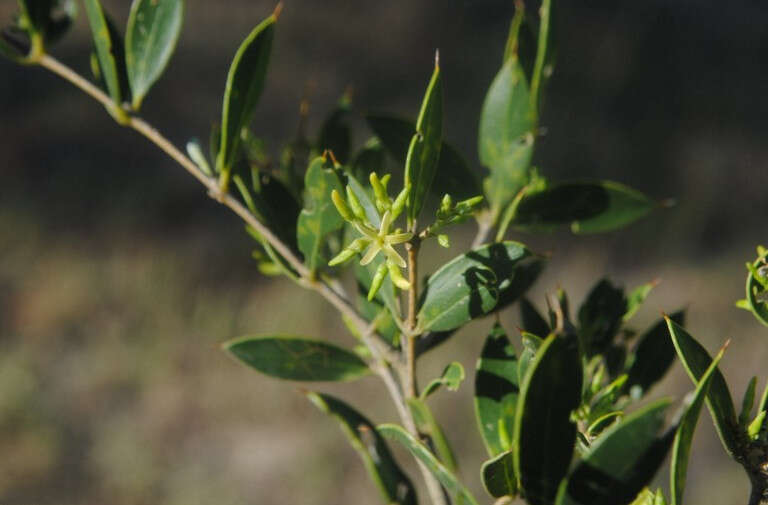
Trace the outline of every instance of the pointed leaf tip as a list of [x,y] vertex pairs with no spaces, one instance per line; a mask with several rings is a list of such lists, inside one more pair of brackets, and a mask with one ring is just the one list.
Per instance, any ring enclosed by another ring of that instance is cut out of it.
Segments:
[[279,1],[274,10],[273,11],[272,16],[275,20],[276,21],[278,20],[282,12],[284,5],[283,1]]
[[438,69],[439,71],[440,65],[440,59],[439,48],[437,48],[435,54],[435,69]]

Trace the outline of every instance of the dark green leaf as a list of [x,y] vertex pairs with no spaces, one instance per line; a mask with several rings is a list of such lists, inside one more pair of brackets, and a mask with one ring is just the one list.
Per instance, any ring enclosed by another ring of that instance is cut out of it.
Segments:
[[483,484],[487,492],[494,498],[500,498],[504,496],[515,496],[517,493],[517,481],[514,472],[514,467],[513,463],[514,455],[512,451],[508,451],[500,454],[494,458],[485,462],[482,466],[481,473]]
[[230,172],[235,161],[241,131],[251,120],[264,86],[274,33],[276,18],[274,13],[257,26],[243,42],[236,53],[228,73],[223,102],[221,136],[217,161],[218,172]]
[[340,347],[326,342],[299,337],[279,335],[269,336],[246,336],[224,343],[223,347],[244,363],[264,374],[283,379],[299,381],[352,381],[370,372],[369,368],[358,356]]
[[[546,265],[546,258],[538,255],[532,255],[516,264],[513,272],[498,272],[500,285],[499,290],[499,298],[495,310],[500,311],[509,306],[515,302],[528,291],[538,278]],[[513,277],[506,277],[511,274]]]
[[500,294],[516,285],[517,268],[520,263],[533,255],[525,246],[516,242],[508,241],[484,246],[457,257],[444,265],[427,280],[418,315],[418,322],[420,330],[443,331],[457,328],[472,319],[486,314],[496,306]]
[[501,326],[497,323],[487,337],[477,364],[475,379],[475,412],[479,430],[489,455],[493,457],[509,449],[514,426],[517,402],[519,394],[518,363],[515,350]]
[[371,478],[381,493],[382,497],[387,505],[395,503],[399,505],[416,505],[416,493],[410,480],[402,471],[393,457],[386,443],[367,418],[363,416],[347,404],[336,398],[329,395],[312,392],[306,392],[307,397],[322,411],[336,418],[351,444],[360,456]]
[[323,123],[321,127],[317,144],[318,152],[321,153],[327,150],[332,151],[336,160],[342,164],[346,164],[349,160],[352,138],[350,128],[346,121],[349,113],[351,102],[349,93],[345,93],[339,101],[336,107]]
[[649,482],[662,464],[672,442],[674,431],[659,435],[664,423],[666,410],[672,401],[665,399],[653,403],[629,415],[621,422],[614,425],[600,435],[593,443],[588,451],[561,488],[556,501],[557,505],[616,505],[630,503]]
[[477,501],[470,493],[444,465],[438,461],[434,455],[427,448],[401,427],[393,424],[379,425],[377,429],[385,438],[396,441],[401,444],[416,458],[423,463],[426,467],[438,480],[454,500],[455,505],[477,505]]
[[612,231],[623,227],[643,217],[656,207],[657,203],[629,187],[610,181],[596,182],[567,182],[554,184],[541,191],[526,194],[519,202],[512,223],[516,228],[532,231],[548,231],[563,225],[570,225],[573,233],[594,233]]
[[[385,173],[386,165],[386,160],[385,151],[379,140],[374,137],[369,139],[361,150],[356,155],[351,163],[351,173],[353,177],[359,180],[366,180],[372,172],[382,175]],[[413,131],[414,127],[411,125],[409,131]]]
[[573,455],[576,439],[576,426],[571,420],[571,412],[578,407],[581,399],[583,374],[576,336],[571,334],[564,335],[552,334],[541,345],[523,380],[517,407],[513,440],[515,472],[526,500],[532,505],[550,505],[554,500],[560,483],[567,473]]
[[676,429],[672,453],[670,475],[670,489],[672,505],[682,505],[682,499],[685,486],[689,458],[693,436],[705,398],[709,389],[711,379],[724,353],[724,347],[711,363],[699,382],[691,400]]
[[325,168],[325,158],[317,157],[310,163],[305,176],[305,207],[300,213],[296,227],[298,248],[304,256],[304,261],[309,270],[313,272],[320,266],[324,265],[326,260],[322,250],[328,235],[333,232],[342,229],[344,221],[332,203],[331,194],[334,189],[342,194],[343,189],[338,176],[333,169]]
[[757,381],[757,377],[753,376],[748,385],[742,400],[742,408],[738,419],[740,427],[746,427],[751,420],[755,397]]
[[[738,432],[738,425],[733,401],[725,379],[718,368],[713,374],[706,401],[722,443],[729,454],[734,454],[737,448]],[[706,349],[681,327],[667,317],[667,324],[676,350],[686,370],[693,381],[697,384],[708,368],[712,360]]]
[[548,333],[543,338],[533,334],[525,332],[522,332],[521,339],[523,349],[520,355],[518,370],[518,379],[521,384],[524,379],[530,365],[537,353]]
[[131,6],[126,32],[126,60],[127,72],[132,92],[132,105],[137,111],[149,89],[159,78],[170,60],[181,30],[183,14],[183,0],[134,0]]
[[450,391],[457,391],[461,384],[465,378],[465,372],[463,366],[458,362],[451,362],[444,370],[440,377],[432,380],[424,389],[420,395],[421,399],[423,400],[444,386]]
[[121,104],[122,100],[121,80],[119,76],[119,66],[125,63],[116,60],[125,56],[117,52],[106,17],[99,0],[84,0],[86,11],[93,37],[102,77],[106,85],[109,95],[116,104]]
[[[675,355],[675,348],[669,336],[666,320],[661,319],[641,336],[633,352],[628,370],[627,369],[628,378],[625,384],[625,391],[631,394],[634,398],[638,398],[647,393],[653,385],[664,377],[674,361]],[[683,325],[685,318],[685,312],[681,310],[672,314],[670,318],[678,324]]]
[[[439,197],[445,194],[449,194],[457,200],[473,197],[481,193],[481,189],[476,176],[457,149],[450,144],[443,141],[436,171],[439,176],[435,177],[431,189],[431,193]],[[408,150],[415,126],[413,122],[399,118],[380,115],[367,115],[366,119],[369,125],[387,151],[399,165],[404,166]]]
[[418,217],[435,176],[442,143],[442,100],[442,83],[439,65],[436,59],[435,68],[426,92],[416,124],[416,133],[412,136],[405,164],[405,177],[406,185],[412,187],[408,196],[408,217],[411,222]]
[[256,208],[256,215],[287,244],[294,250],[298,250],[296,226],[301,209],[297,201],[282,182],[266,172],[253,171],[252,177],[255,179],[253,200]]
[[623,289],[616,287],[607,279],[602,279],[593,287],[579,311],[579,334],[584,351],[589,357],[602,353],[612,342],[622,323],[623,317],[627,310],[627,302]]
[[429,437],[436,454],[441,463],[452,472],[457,472],[457,464],[452,450],[449,443],[431,411],[424,401],[417,398],[410,398],[406,401],[412,414],[419,433]]
[[481,114],[478,138],[478,150],[481,163],[490,169],[490,177],[486,180],[485,192],[493,212],[498,215],[526,183],[528,178],[528,171],[533,151],[535,136],[534,132],[535,118],[531,107],[527,80],[517,58],[509,58],[504,63],[492,83],[486,95]]
[[19,0],[22,22],[31,30],[30,38],[37,36],[41,37],[45,43],[52,43],[59,39],[70,27],[76,15],[77,9],[74,0]]
[[367,298],[368,288],[359,285],[358,294],[356,298],[359,312],[368,322],[378,321],[376,328],[377,334],[381,336],[389,344],[395,348],[399,347],[400,333],[398,328],[391,315],[390,311],[380,303],[377,298],[370,302]]
[[527,332],[538,336],[542,338],[546,337],[550,332],[550,328],[547,322],[530,301],[526,298],[521,298],[520,303],[521,321],[522,329]]

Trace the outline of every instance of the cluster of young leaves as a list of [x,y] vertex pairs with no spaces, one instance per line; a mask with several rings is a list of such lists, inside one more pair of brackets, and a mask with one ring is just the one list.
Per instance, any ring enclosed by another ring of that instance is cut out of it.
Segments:
[[746,284],[746,298],[737,302],[737,306],[752,312],[756,319],[763,324],[768,326],[768,250],[762,246],[758,246],[757,251],[757,257],[754,261],[745,263],[748,273]]

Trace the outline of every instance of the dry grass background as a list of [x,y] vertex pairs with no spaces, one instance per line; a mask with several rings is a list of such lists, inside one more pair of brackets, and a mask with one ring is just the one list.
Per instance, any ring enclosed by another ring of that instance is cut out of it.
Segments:
[[[256,375],[228,358],[217,346],[226,339],[248,333],[284,331],[351,343],[337,315],[323,302],[286,281],[262,278],[248,257],[251,244],[237,221],[207,199],[189,178],[140,139],[114,125],[104,113],[75,90],[36,69],[17,68],[0,62],[0,149],[2,153],[0,203],[0,500],[5,504],[312,504],[374,503],[373,488],[336,425],[294,392],[294,386]],[[689,306],[689,329],[712,350],[728,337],[735,339],[722,366],[738,402],[751,373],[764,374],[768,353],[765,330],[732,303],[743,294],[744,262],[764,238],[766,155],[757,121],[767,104],[757,92],[764,70],[753,64],[767,40],[756,31],[759,7],[746,3],[717,16],[701,5],[696,15],[656,1],[637,6],[565,6],[561,64],[552,85],[541,163],[547,173],[613,177],[660,198],[677,195],[682,205],[611,236],[573,238],[563,234],[519,237],[538,250],[554,253],[549,267],[532,292],[533,300],[562,285],[576,304],[599,276],[606,275],[629,287],[660,276],[663,280],[637,318],[638,329],[650,325],[661,312]],[[483,92],[497,66],[511,2],[317,2],[290,1],[281,19],[271,75],[255,128],[273,142],[293,132],[297,102],[309,81],[313,82],[314,126],[346,85],[353,83],[360,108],[415,113],[435,47],[440,47],[447,73],[448,136],[474,161],[474,127]],[[215,117],[229,59],[243,35],[272,8],[270,2],[189,0],[185,31],[170,70],[146,101],[147,116],[179,144],[194,135],[203,137]],[[745,502],[746,478],[723,454],[708,417],[701,418],[690,475],[689,504],[737,504]],[[485,456],[473,424],[471,375],[458,393],[440,393],[434,405],[461,459],[463,480],[481,497],[477,468]],[[474,323],[424,359],[422,382],[437,374],[447,362],[458,358],[470,372],[490,321]],[[340,395],[380,422],[395,419],[375,378],[346,386],[319,385],[320,389]],[[86,72],[88,33],[82,16],[73,34],[54,53]],[[678,364],[653,394],[680,397],[692,387]],[[435,266],[469,242],[467,229],[450,252],[427,248],[424,262]],[[104,2],[123,20],[128,2]],[[8,19],[15,2],[0,2],[0,19]],[[695,45],[720,58],[713,69]],[[517,314],[510,310],[503,322],[513,329]]]

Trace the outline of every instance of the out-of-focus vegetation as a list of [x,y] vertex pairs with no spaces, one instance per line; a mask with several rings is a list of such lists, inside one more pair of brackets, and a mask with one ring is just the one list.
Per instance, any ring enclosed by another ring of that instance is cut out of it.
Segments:
[[[322,301],[260,276],[248,258],[249,244],[236,221],[205,199],[198,188],[157,152],[129,132],[120,131],[99,108],[49,76],[34,75],[1,62],[3,164],[0,215],[0,421],[0,500],[9,503],[145,503],[356,502],[371,493],[353,454],[325,441],[337,436],[335,429],[300,398],[286,404],[271,381],[243,371],[219,352],[217,344],[228,337],[254,331],[294,331],[339,340],[345,337],[340,324]],[[695,18],[686,7],[647,3],[638,6],[562,7],[559,60],[543,122],[548,129],[541,162],[552,174],[613,177],[660,195],[676,196],[680,206],[609,237],[525,239],[540,250],[551,248],[557,259],[537,285],[538,296],[562,283],[578,300],[594,277],[607,273],[631,286],[658,276],[665,279],[640,317],[655,319],[654,308],[690,304],[691,330],[712,347],[728,336],[746,344],[733,347],[722,366],[738,391],[766,357],[765,345],[750,353],[747,341],[761,332],[749,316],[730,307],[743,292],[743,264],[768,205],[760,123],[766,105],[758,90],[764,69],[754,63],[767,42],[758,23],[760,7],[736,4],[731,11],[698,6]],[[446,83],[447,137],[472,154],[480,100],[495,70],[511,7],[506,2],[452,3],[439,9],[403,2],[324,3],[294,2],[286,7],[257,130],[272,139],[285,138],[297,125],[287,120],[309,85],[316,122],[348,84],[354,85],[357,107],[413,110],[423,90],[413,85],[412,68],[427,68],[433,46],[441,48]],[[208,3],[189,1],[188,24],[170,71],[150,98],[152,119],[179,140],[206,131],[217,112],[227,57],[268,6],[236,1],[227,13]],[[740,503],[743,484],[739,469],[720,455],[707,420],[697,442],[714,460],[692,462],[690,503]],[[429,361],[425,377],[439,372],[445,355],[461,353],[469,367],[482,344],[484,328],[474,335],[472,326]],[[469,386],[465,385],[460,399],[438,406],[443,418],[463,427],[471,423]],[[473,469],[481,459],[481,444],[472,430],[454,430],[456,447]],[[89,34],[82,18],[74,36],[56,51],[80,57],[85,70]],[[669,384],[677,394],[690,388],[679,368]],[[451,253],[428,250],[426,263],[434,266]],[[378,408],[364,393],[356,401],[375,414]],[[349,482],[339,497],[332,482]],[[298,467],[290,463],[298,458],[314,460]],[[0,16],[6,17],[13,6],[1,5]],[[367,380],[370,392],[380,386]]]

